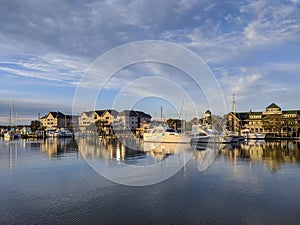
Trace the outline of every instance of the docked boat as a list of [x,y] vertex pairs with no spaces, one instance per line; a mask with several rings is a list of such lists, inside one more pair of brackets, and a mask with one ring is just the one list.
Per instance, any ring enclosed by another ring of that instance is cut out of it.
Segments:
[[8,131],[4,133],[4,139],[17,139],[21,137],[21,136],[18,132],[11,130],[12,131]]
[[263,133],[254,133],[249,130],[249,129],[245,129],[241,131],[242,135],[243,136],[247,139],[257,139],[255,140],[260,139],[265,139],[265,134]]
[[203,127],[197,126],[198,127],[193,127],[193,132],[197,131],[197,132],[191,139],[190,143],[193,145],[200,143],[229,143],[232,141],[233,137],[229,135],[222,135],[210,128]]
[[182,135],[181,135],[175,131],[176,130],[170,128],[165,125],[160,125],[153,128],[154,129],[149,129],[143,134],[143,138],[144,142],[150,142],[169,143],[189,143],[190,138],[188,136]]
[[59,133],[59,137],[63,137],[64,138],[69,137],[73,137],[73,132],[69,131],[71,130],[65,129],[60,129]]
[[240,142],[244,142],[245,141],[245,137],[241,135],[240,135],[237,133],[230,131],[225,130],[227,131],[224,132],[225,136],[231,136],[232,138],[231,142],[234,143]]

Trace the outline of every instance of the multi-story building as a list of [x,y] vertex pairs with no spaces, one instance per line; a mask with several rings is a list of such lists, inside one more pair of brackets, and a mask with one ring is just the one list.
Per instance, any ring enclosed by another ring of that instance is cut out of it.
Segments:
[[114,124],[115,124],[116,129],[120,130],[131,131],[135,131],[136,129],[141,127],[141,124],[150,123],[152,117],[150,115],[140,111],[129,110],[125,110],[118,114],[116,120]]
[[300,128],[300,110],[293,110],[283,111],[279,106],[273,103],[267,107],[266,107],[265,111],[261,112],[254,112],[250,109],[249,112],[241,112],[235,113],[231,112],[226,115],[227,127],[228,130],[236,132],[241,132],[242,129],[248,129],[252,132],[271,134],[277,134],[283,136],[299,136]]
[[112,124],[114,120],[114,119],[118,113],[116,110],[108,109],[106,110],[99,110],[83,112],[79,117],[78,119],[79,129],[82,131],[88,130],[89,129],[91,125],[96,125],[96,121],[98,124],[98,126],[101,126],[101,129],[107,130]]
[[41,124],[44,129],[55,128],[71,128],[71,121],[72,117],[73,116],[64,114],[58,111],[59,112],[50,112],[46,115],[40,118],[40,120]]

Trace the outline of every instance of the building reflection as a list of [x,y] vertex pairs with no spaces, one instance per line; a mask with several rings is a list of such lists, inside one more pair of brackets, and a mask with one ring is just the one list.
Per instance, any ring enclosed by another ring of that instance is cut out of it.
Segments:
[[106,159],[115,159],[119,161],[123,161],[126,159],[141,156],[145,154],[140,148],[137,141],[129,140],[121,140],[112,138],[108,138],[100,139],[97,137],[90,137],[88,138],[82,138],[77,140],[79,150],[83,158],[88,159],[95,159],[99,158]]
[[69,153],[72,153],[77,152],[77,145],[75,140],[71,138],[50,138],[42,141],[39,144],[40,151],[44,153],[50,158],[54,158],[61,157]]
[[255,162],[261,162],[265,164],[270,171],[278,171],[281,167],[282,164],[289,163],[299,163],[300,161],[299,148],[300,150],[300,142],[294,141],[286,141],[270,142],[261,141],[257,142],[253,142],[243,143],[239,145],[234,146],[230,145],[222,146],[220,154],[224,156],[228,159],[236,163],[237,160],[242,159],[248,159],[250,166]]
[[[150,158],[156,161],[161,161],[172,155],[176,154],[184,148],[183,144],[179,144],[165,143],[161,144],[157,143],[145,143],[139,139],[134,138],[114,139],[106,138],[102,139],[96,138],[82,138],[78,140],[78,148],[83,158],[88,159],[95,159],[99,158],[106,159],[114,159],[118,161],[129,161],[132,159],[139,159]],[[187,146],[189,147],[189,143]]]

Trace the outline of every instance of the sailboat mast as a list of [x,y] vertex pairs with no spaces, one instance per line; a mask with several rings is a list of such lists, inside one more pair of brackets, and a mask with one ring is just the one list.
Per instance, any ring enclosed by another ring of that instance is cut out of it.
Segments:
[[162,110],[162,105],[161,108],[161,124],[163,120],[162,119],[162,115],[163,111]]
[[236,107],[235,94],[233,94],[232,106],[232,110],[234,115],[233,124],[233,132],[236,132],[235,121],[236,111]]
[[12,101],[11,99],[10,106],[10,115],[9,122],[9,126],[12,127]]

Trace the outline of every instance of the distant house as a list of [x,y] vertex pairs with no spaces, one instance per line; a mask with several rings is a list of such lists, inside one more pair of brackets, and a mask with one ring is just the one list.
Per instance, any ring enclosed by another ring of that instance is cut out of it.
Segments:
[[283,111],[279,106],[272,102],[263,112],[254,112],[250,109],[249,112],[245,112],[235,113],[231,112],[226,115],[227,127],[228,130],[237,132],[241,132],[241,130],[246,128],[253,132],[263,133],[270,134],[279,134],[282,136],[299,136],[300,128],[300,110],[293,110]]
[[145,123],[150,123],[152,117],[148,114],[145,113],[141,111],[128,110],[124,110],[118,114],[117,115],[115,123],[114,123],[118,130],[119,129],[120,130],[135,131],[136,129],[141,127],[141,125],[145,126]]
[[71,126],[71,121],[72,117],[73,116],[64,114],[58,111],[59,112],[50,112],[46,115],[40,118],[40,120],[41,124],[44,129],[53,128],[70,128]]
[[78,123],[79,129],[86,129],[86,127],[87,127],[91,124],[92,120],[91,121],[91,116],[93,112],[94,111],[86,111],[88,112],[83,112],[78,118]]

